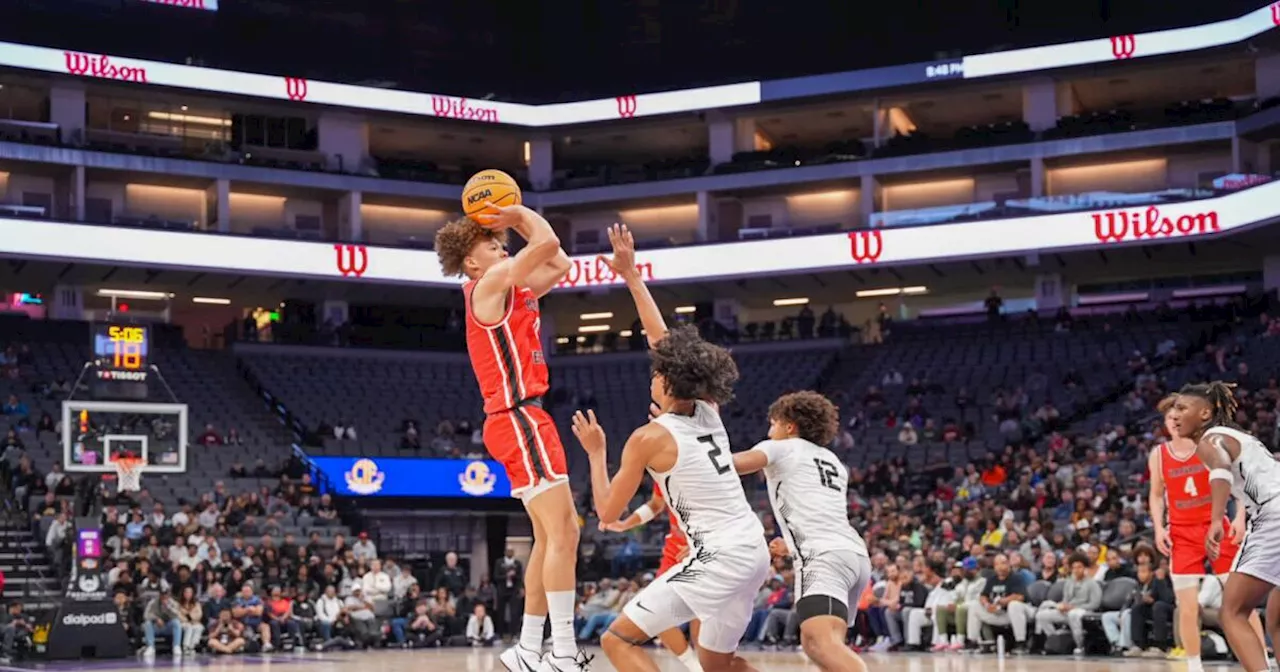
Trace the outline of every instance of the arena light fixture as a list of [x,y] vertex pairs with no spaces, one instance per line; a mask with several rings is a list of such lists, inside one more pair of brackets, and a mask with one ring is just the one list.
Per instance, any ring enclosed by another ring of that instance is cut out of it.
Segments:
[[696,306],[679,306],[675,308],[675,313],[680,314],[688,314],[697,312]]
[[209,297],[193,297],[191,302],[199,304],[220,305],[231,305],[231,300],[227,298]]
[[162,300],[172,298],[174,294],[166,292],[120,289],[100,289],[95,293],[99,296],[111,298],[123,298],[145,300]]
[[628,330],[624,330],[619,333],[619,336],[623,338],[630,338],[634,332],[629,329]]
[[901,288],[882,288],[884,289],[864,290],[860,290],[856,292],[856,298],[867,298],[893,296],[900,294],[902,292]]
[[584,336],[578,336],[576,339],[576,343],[581,344],[585,343],[586,341],[586,337]]
[[173,113],[158,111],[149,111],[148,117],[153,119],[191,124],[230,127],[233,122],[229,119],[198,115],[193,115]]
[[599,312],[597,313],[585,313],[580,315],[580,319],[586,321],[590,320],[609,319],[615,315],[611,312]]
[[579,333],[593,333],[606,332],[610,330],[610,325],[583,325],[578,328]]
[[923,294],[928,292],[928,288],[925,286],[910,286],[902,289],[902,293],[910,295],[919,294]]
[[563,345],[564,344],[568,344],[571,340],[567,337],[559,337],[556,339],[556,343],[559,344]]
[[772,304],[777,307],[792,306],[805,305],[809,303],[809,298],[805,297],[799,297],[795,298],[775,299]]

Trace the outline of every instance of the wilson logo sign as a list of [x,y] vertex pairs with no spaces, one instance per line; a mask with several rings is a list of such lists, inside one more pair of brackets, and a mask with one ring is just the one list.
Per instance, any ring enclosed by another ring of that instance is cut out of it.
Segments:
[[490,107],[479,107],[469,104],[468,99],[431,95],[432,110],[435,116],[440,117],[490,123],[500,123],[499,114],[497,109]]
[[883,238],[881,230],[865,230],[847,233],[850,244],[850,255],[855,263],[860,264],[877,262],[883,253]]
[[1107,243],[1179,236],[1192,236],[1221,231],[1218,211],[1210,211],[1179,216],[1175,218],[1162,215],[1158,207],[1152,206],[1143,210],[1115,211],[1091,214],[1098,242]]
[[[571,267],[565,277],[556,287],[560,288],[583,288],[610,285],[620,281],[619,277],[602,258],[594,259],[572,259]],[[637,263],[636,267],[644,281],[654,281],[653,267],[652,263]]]
[[1112,54],[1115,59],[1123,60],[1134,57],[1137,47],[1136,35],[1123,35],[1121,36],[1115,36],[1110,38]]
[[146,68],[140,67],[122,66],[112,63],[109,56],[89,54],[77,52],[64,52],[66,72],[75,75],[96,77],[127,82],[148,83]]
[[353,276],[357,278],[362,277],[368,269],[368,249],[365,245],[342,244],[335,244],[333,248],[336,256],[336,269],[344,277]]
[[285,89],[288,99],[296,101],[306,101],[308,94],[308,80],[303,78],[285,77]]

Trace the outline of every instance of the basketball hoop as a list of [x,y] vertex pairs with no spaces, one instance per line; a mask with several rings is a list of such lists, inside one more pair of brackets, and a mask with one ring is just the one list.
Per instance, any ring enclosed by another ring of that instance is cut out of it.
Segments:
[[122,455],[113,460],[117,478],[117,494],[141,491],[140,483],[141,475],[145,462],[142,458],[126,455]]

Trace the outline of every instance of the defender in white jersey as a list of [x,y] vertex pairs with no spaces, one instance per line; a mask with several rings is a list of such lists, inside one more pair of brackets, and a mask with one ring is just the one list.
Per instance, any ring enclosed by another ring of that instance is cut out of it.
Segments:
[[691,326],[672,329],[651,352],[653,376],[651,393],[662,414],[633,433],[622,450],[620,468],[611,481],[608,473],[606,439],[592,412],[575,414],[574,431],[589,456],[595,509],[602,525],[616,522],[636,492],[646,472],[660,485],[690,548],[689,556],[636,595],[601,640],[602,648],[612,664],[622,672],[659,670],[642,646],[665,630],[699,618],[698,657],[704,671],[755,669],[736,655],[737,645],[749,624],[754,599],[769,573],[769,553],[759,519],[748,504],[741,482],[734,470],[729,441],[718,412],[718,405],[729,400],[738,375],[736,366],[726,350],[702,341]]
[[871,567],[866,543],[848,522],[848,472],[841,460],[827,448],[840,427],[837,407],[817,392],[805,391],[780,396],[769,408],[769,439],[733,457],[736,471],[745,475],[764,469],[770,500],[786,547],[770,544],[776,555],[789,554],[793,560],[798,595],[795,604],[804,651],[813,662],[826,672],[866,672],[863,661],[845,645],[845,633],[856,617],[856,606],[871,576]]
[[1218,557],[1224,535],[1223,519],[1228,500],[1232,495],[1245,506],[1248,518],[1248,529],[1223,593],[1220,620],[1232,650],[1247,672],[1264,672],[1269,669],[1265,644],[1249,624],[1248,617],[1268,593],[1265,622],[1274,641],[1280,641],[1280,482],[1280,461],[1254,436],[1233,427],[1236,405],[1232,384],[1216,381],[1203,385],[1189,385],[1181,390],[1173,410],[1173,421],[1179,434],[1197,441],[1197,455],[1209,469],[1213,509],[1206,545],[1210,559]]

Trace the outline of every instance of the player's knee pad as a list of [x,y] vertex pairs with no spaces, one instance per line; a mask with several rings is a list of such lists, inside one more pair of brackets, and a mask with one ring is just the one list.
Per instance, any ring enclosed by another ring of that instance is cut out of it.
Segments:
[[795,605],[795,614],[798,622],[802,624],[809,619],[822,616],[831,616],[839,618],[848,623],[848,607],[841,601],[829,596],[821,595],[814,595],[800,599]]

